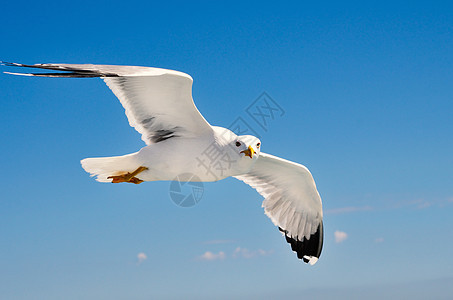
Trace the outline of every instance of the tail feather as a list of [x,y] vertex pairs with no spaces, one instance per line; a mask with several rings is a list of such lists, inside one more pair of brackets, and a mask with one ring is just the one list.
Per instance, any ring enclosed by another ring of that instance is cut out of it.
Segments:
[[118,175],[128,172],[133,172],[140,165],[135,161],[133,153],[128,155],[113,157],[89,158],[83,159],[81,162],[82,168],[87,172],[93,177],[96,177],[96,180],[100,182],[111,182],[111,179],[108,179],[109,176]]

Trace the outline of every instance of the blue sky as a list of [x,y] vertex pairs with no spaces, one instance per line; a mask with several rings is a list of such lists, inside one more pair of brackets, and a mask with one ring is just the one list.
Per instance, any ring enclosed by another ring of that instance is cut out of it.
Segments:
[[[45,2],[4,2],[0,30],[2,38],[1,60],[29,63],[88,63],[154,66],[186,72],[194,78],[193,96],[199,109],[212,125],[227,126],[237,117],[246,115],[245,109],[265,90],[287,113],[269,124],[267,133],[261,130],[262,150],[306,165],[311,170],[323,200],[325,241],[322,257],[314,267],[299,262],[276,228],[263,213],[260,194],[233,178],[206,184],[203,199],[194,208],[178,208],[169,198],[169,181],[136,185],[97,183],[84,172],[79,163],[82,158],[128,154],[144,146],[138,133],[129,127],[121,105],[100,80],[27,78],[0,75],[0,166],[0,299],[173,299],[230,298],[266,299],[303,297],[321,299],[448,298],[453,294],[453,222],[450,216],[453,211],[453,149],[451,113],[453,109],[453,6],[447,2],[333,2],[289,4],[239,3],[224,4],[177,2],[165,4],[147,1]],[[146,254],[139,263],[138,253]]]

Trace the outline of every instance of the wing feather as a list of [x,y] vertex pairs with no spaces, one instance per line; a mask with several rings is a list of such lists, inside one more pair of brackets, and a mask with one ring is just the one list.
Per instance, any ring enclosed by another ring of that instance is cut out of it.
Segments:
[[195,137],[206,134],[212,133],[212,128],[199,112],[192,99],[192,79],[189,75],[177,71],[147,67],[80,64],[43,64],[29,65],[14,63],[3,63],[4,65],[20,67],[34,68],[57,71],[53,73],[10,73],[17,75],[48,77],[81,78],[101,77],[120,101],[123,106],[130,125],[142,134],[142,138],[148,145],[176,137]]
[[265,213],[272,221],[282,231],[293,250],[297,253],[298,257],[311,264],[315,264],[321,253],[323,241],[322,210],[322,202],[311,174],[305,166],[261,152],[257,161],[249,172],[249,173],[235,177],[254,188],[265,198],[262,205],[264,207]]

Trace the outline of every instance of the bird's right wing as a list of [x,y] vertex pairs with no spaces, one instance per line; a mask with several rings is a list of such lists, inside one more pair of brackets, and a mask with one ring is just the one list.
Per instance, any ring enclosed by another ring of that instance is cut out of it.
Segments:
[[163,69],[147,67],[103,65],[79,64],[43,64],[29,65],[14,63],[3,63],[4,65],[21,67],[36,68],[64,72],[40,73],[16,73],[4,72],[9,74],[45,77],[82,78],[101,77],[119,99],[124,108],[130,125],[142,134],[142,140],[149,144],[157,143],[170,138],[179,137],[195,137],[206,134],[212,133],[212,128],[199,112],[192,99],[192,78],[188,75],[181,72]]
[[261,152],[256,162],[253,166],[249,173],[234,177],[243,181],[255,189],[265,198],[262,205],[264,207],[265,213],[280,230],[285,235],[287,242],[291,244],[292,250],[296,252],[299,258],[310,264],[315,264],[321,253],[323,242],[322,203],[313,178],[309,171],[305,166],[271,155]]

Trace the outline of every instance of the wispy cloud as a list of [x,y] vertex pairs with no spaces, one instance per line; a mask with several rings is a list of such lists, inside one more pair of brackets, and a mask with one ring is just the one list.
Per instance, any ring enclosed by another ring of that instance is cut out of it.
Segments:
[[377,238],[373,241],[376,243],[383,243],[384,242],[384,238],[382,237],[378,237],[380,238]]
[[213,253],[209,251],[207,251],[202,255],[198,257],[200,258],[198,259],[207,261],[222,260],[226,258],[225,252],[221,251],[217,253]]
[[139,265],[143,263],[147,258],[147,255],[143,252],[141,252],[137,254],[137,258],[138,260],[137,264]]
[[338,243],[342,243],[344,241],[348,238],[348,234],[345,232],[336,230],[334,234],[335,238],[335,242]]
[[211,241],[206,241],[202,243],[204,244],[225,244],[232,243],[235,241],[231,240],[209,240]]
[[[442,208],[453,203],[453,197],[448,198],[440,199],[430,199],[428,200],[421,198],[413,200],[399,200],[392,201],[386,205],[384,203],[380,206],[372,206],[368,205],[362,206],[349,206],[337,208],[327,209],[324,212],[325,215],[335,215],[351,213],[357,212],[372,211],[381,211],[401,209],[405,208],[408,209],[426,209],[431,208],[438,207]],[[383,201],[376,201],[376,203],[382,202]]]
[[266,256],[271,254],[273,253],[272,249],[267,251],[262,249],[254,250],[250,250],[245,248],[237,247],[236,247],[234,251],[230,254],[228,255],[223,251],[217,252],[219,253],[215,253],[208,251],[207,251],[202,255],[196,258],[199,260],[209,261],[222,260],[229,258],[242,258],[249,259],[261,256]]
[[431,202],[425,201],[424,200],[420,202],[417,206],[418,209],[423,209],[428,208],[433,205],[432,204]]
[[232,256],[234,257],[232,258],[236,258],[240,257],[248,259],[253,258],[259,256],[263,256],[271,254],[274,251],[268,251],[261,249],[260,249],[253,251],[250,250],[245,248],[237,247],[234,251]]
[[357,212],[362,211],[370,211],[374,209],[372,206],[350,206],[346,207],[330,209],[325,211],[324,214],[330,214],[332,215],[337,214],[341,214]]
[[453,198],[435,199],[425,200],[427,199],[420,198],[420,199],[405,201],[400,201],[396,203],[392,206],[389,208],[394,209],[406,208],[417,209],[425,209],[433,207],[440,207],[440,208],[444,207],[453,203]]
[[431,206],[433,202],[430,202],[426,200],[422,199],[415,199],[417,200],[413,200],[399,203],[397,206],[397,208],[406,206],[414,208],[421,209],[427,208]]

